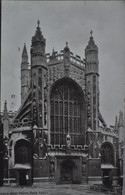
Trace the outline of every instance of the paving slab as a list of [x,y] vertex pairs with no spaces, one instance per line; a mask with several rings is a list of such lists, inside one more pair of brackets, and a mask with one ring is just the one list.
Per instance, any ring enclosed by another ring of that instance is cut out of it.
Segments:
[[97,192],[93,191],[90,189],[90,185],[84,184],[63,184],[57,185],[54,183],[42,182],[44,183],[34,183],[34,184],[31,188],[30,186],[26,187],[18,187],[13,185],[9,186],[6,186],[0,187],[0,195],[105,195],[106,193],[101,192]]

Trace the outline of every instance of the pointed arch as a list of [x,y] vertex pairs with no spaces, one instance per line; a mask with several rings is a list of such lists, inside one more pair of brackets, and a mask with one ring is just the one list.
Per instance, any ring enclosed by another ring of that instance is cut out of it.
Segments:
[[77,167],[75,163],[71,160],[65,160],[61,163],[60,168],[60,181],[64,182],[68,182],[72,183],[73,181],[73,175],[74,169],[77,169]]
[[54,144],[65,145],[66,143],[66,136],[68,132],[71,136],[71,144],[74,145],[84,145],[85,143],[85,101],[84,94],[81,88],[76,82],[71,79],[67,78],[63,78],[63,79],[58,80],[52,87],[50,94],[50,122],[51,120],[50,126],[51,144],[54,145]]
[[25,164],[29,163],[30,165],[31,161],[32,157],[31,158],[32,154],[32,150],[31,152],[32,149],[31,142],[27,140],[23,139],[21,139],[17,141],[14,148],[15,156],[15,164]]
[[113,144],[109,142],[104,142],[101,147],[101,163],[104,164],[110,164],[114,165],[115,163],[115,153]]

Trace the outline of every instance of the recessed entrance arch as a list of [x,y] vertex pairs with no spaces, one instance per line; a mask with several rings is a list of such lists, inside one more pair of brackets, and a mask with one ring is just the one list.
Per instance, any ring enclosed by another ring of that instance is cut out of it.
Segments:
[[61,183],[65,183],[69,184],[73,183],[76,184],[81,183],[82,179],[82,158],[81,156],[67,155],[56,155],[55,158],[55,181],[57,184]]
[[76,169],[77,168],[73,161],[71,160],[64,160],[61,165],[60,172],[60,181],[64,183],[73,183],[73,175],[74,169]]
[[24,139],[21,139],[17,141],[14,148],[15,154],[15,164],[29,164],[27,163],[31,164],[32,156],[32,149],[30,141],[28,141]]
[[17,141],[14,147],[15,159],[15,165],[14,169],[16,170],[16,178],[17,176],[16,180],[18,185],[22,185],[23,186],[28,185],[32,185],[32,177],[31,179],[32,171],[32,146],[30,141],[25,139],[21,139]]
[[52,87],[52,89],[50,95],[50,121],[51,121],[50,125],[51,133],[50,131],[51,139],[51,144],[54,145],[54,144],[65,145],[66,143],[66,135],[69,133],[71,137],[71,144],[74,145],[84,145],[85,143],[85,101],[84,94],[81,88],[76,82],[71,79],[67,78],[65,78],[58,80]]

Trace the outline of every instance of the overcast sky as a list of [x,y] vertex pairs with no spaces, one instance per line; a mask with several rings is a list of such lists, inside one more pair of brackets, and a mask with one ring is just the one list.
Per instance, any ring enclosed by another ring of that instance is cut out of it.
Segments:
[[[17,110],[20,105],[20,72],[21,56],[24,43],[26,43],[29,56],[29,63],[30,61],[30,51],[31,39],[35,32],[37,25],[37,20],[40,19],[40,26],[43,34],[46,39],[46,52],[51,54],[53,46],[56,51],[61,51],[65,46],[65,42],[68,41],[70,49],[74,54],[79,55],[84,59],[84,50],[88,42],[90,34],[90,30],[93,30],[94,39],[99,49],[99,68],[100,78],[99,76],[100,84],[100,109],[104,119],[108,125],[114,125],[115,117],[123,108],[123,104],[125,79],[125,11],[125,5],[124,1],[91,1],[88,2],[84,1],[60,1],[62,2],[54,1],[26,1],[4,1],[2,4],[2,102],[1,100],[2,110],[4,101],[7,100],[8,104],[8,110],[13,109]],[[15,103],[14,101],[15,106],[12,108],[12,102],[11,95],[16,94]],[[19,46],[20,52],[18,49]]]

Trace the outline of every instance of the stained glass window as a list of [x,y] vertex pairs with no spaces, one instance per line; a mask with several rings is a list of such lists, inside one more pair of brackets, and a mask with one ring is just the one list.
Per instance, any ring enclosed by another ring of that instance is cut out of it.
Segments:
[[71,144],[74,145],[84,145],[84,135],[85,129],[84,131],[85,125],[85,114],[84,97],[83,92],[80,91],[74,83],[75,82],[70,81],[70,82],[65,80],[64,82],[57,83],[53,88],[51,92],[50,99],[50,109],[51,129],[51,143],[52,145],[57,144],[61,144],[65,145],[66,143],[66,136],[68,132],[71,136]]

